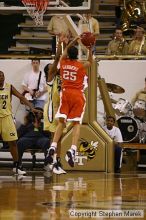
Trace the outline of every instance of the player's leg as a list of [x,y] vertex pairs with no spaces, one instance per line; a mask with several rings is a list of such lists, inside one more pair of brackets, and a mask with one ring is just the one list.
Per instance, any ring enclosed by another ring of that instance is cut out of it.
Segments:
[[83,117],[85,109],[85,100],[84,95],[80,92],[77,93],[79,94],[75,94],[74,97],[75,98],[72,98],[70,102],[72,102],[71,106],[72,106],[71,110],[69,112],[68,117],[68,121],[72,121],[73,123],[72,141],[72,143],[71,147],[67,152],[65,157],[71,167],[74,167],[75,158],[77,149],[77,146],[80,134],[80,125],[82,122]]
[[13,120],[12,115],[10,115],[2,119],[3,120],[2,123],[2,130],[1,134],[3,141],[9,142],[8,143],[10,150],[10,152],[12,156],[14,163],[13,168],[13,172],[17,174],[21,174],[22,175],[26,173],[25,171],[22,171],[19,165],[18,151],[17,148],[16,140],[18,139],[17,137],[17,133],[15,125]]
[[57,145],[59,141],[61,138],[63,132],[64,126],[65,128],[65,123],[63,118],[60,118],[57,126],[56,131],[54,135],[53,140],[51,146],[48,151],[48,153],[46,159],[46,163],[52,164],[54,159],[54,154],[55,154],[57,149]]
[[65,126],[65,121],[67,117],[68,113],[68,104],[66,100],[66,93],[64,92],[62,93],[60,93],[60,104],[57,112],[55,116],[55,118],[59,119],[58,120],[58,123],[56,129],[53,139],[51,146],[49,149],[48,154],[46,160],[47,163],[52,164],[53,162],[55,151],[56,153],[58,143],[61,138],[63,131],[63,130]]
[[[53,164],[49,164],[46,156],[45,163],[44,169],[46,169],[44,170],[51,172],[49,171],[53,171],[53,173],[58,174],[66,173],[63,169],[61,163],[60,157],[61,147],[61,137],[58,142],[56,151],[53,157]],[[48,119],[48,104],[45,104],[44,111],[44,126],[45,130],[50,131],[51,131],[51,139],[50,141],[52,144],[54,136],[57,126],[58,122],[59,121],[53,118],[53,120],[51,123]],[[58,102],[54,104],[56,106],[53,106],[54,113],[55,115],[57,111],[59,106],[59,103]],[[49,155],[48,153],[47,151],[47,155]]]
[[56,158],[55,156],[56,161],[54,161],[53,172],[53,173],[58,174],[66,174],[66,172],[63,168],[61,162],[61,140],[62,136],[59,141],[58,141],[56,153]]
[[78,121],[76,122],[74,122],[73,125],[72,139],[72,143],[71,147],[66,153],[66,159],[71,167],[74,167],[75,157],[77,149],[77,146],[80,134],[80,125]]
[[80,134],[80,125],[78,121],[73,123],[74,127],[73,125],[72,139],[72,145],[78,146],[77,145]]
[[121,146],[117,145],[115,145],[115,173],[120,173],[121,169],[122,154],[122,150]]
[[11,154],[13,158],[14,163],[13,164],[13,171],[15,174],[22,175],[26,174],[26,172],[21,169],[19,162],[18,154],[16,141],[9,141],[8,143],[10,150]]

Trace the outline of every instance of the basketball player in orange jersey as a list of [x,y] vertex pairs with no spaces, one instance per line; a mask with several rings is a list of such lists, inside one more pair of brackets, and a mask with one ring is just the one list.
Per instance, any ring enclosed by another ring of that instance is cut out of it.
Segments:
[[13,165],[13,173],[21,175],[26,174],[26,172],[22,170],[21,169],[18,162],[18,154],[16,142],[17,138],[17,134],[16,129],[13,118],[12,117],[12,110],[11,103],[12,95],[16,96],[18,98],[34,112],[41,112],[33,108],[32,105],[29,101],[27,101],[25,97],[20,94],[15,88],[14,86],[5,82],[5,77],[3,72],[1,70],[0,72],[0,134],[2,138],[2,140],[8,142],[8,143],[12,157],[13,157],[14,164]]
[[74,167],[75,158],[77,147],[77,145],[80,133],[80,125],[82,122],[86,102],[84,92],[85,86],[87,86],[87,81],[86,70],[92,63],[93,58],[92,57],[92,51],[89,47],[89,55],[88,60],[83,63],[77,60],[78,54],[78,49],[74,46],[80,38],[76,37],[65,49],[60,60],[60,73],[62,85],[62,88],[60,96],[60,105],[57,112],[55,117],[59,119],[58,125],[50,148],[48,152],[47,159],[48,163],[53,163],[53,157],[55,153],[57,148],[57,144],[62,134],[66,121],[69,121],[73,123],[72,143],[71,148],[67,151],[66,155],[66,159],[71,167]]

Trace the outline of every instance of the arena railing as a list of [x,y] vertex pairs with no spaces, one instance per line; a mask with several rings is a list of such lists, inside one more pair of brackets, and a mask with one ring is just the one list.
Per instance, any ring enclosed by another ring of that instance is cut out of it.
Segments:
[[[122,55],[124,56],[120,55],[97,55],[93,57],[95,58],[93,59],[97,60],[97,62],[101,60],[146,60],[146,55]],[[54,56],[45,55],[30,54],[31,55],[27,54],[22,54],[24,55],[18,54],[0,54],[0,59],[30,59],[34,58],[45,59],[54,59]]]

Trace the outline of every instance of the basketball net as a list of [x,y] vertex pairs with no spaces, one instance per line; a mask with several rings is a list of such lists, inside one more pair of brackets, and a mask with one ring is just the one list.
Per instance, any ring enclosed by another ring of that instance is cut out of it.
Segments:
[[25,6],[27,11],[29,15],[35,22],[36,26],[42,26],[43,24],[43,17],[49,3],[49,0],[21,0],[24,5]]

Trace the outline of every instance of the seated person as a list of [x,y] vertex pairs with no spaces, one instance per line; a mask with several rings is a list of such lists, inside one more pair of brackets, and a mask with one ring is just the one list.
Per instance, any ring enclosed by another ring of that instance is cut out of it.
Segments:
[[[22,162],[23,153],[28,149],[40,149],[44,152],[44,156],[46,157],[47,151],[50,145],[50,133],[43,130],[43,124],[41,120],[43,116],[43,112],[38,114],[34,116],[30,111],[25,117],[25,119],[24,124],[19,127],[17,133],[18,131],[18,139],[17,144],[18,148],[19,160],[20,165]],[[36,108],[39,109],[41,108]]]
[[129,52],[127,52],[131,55],[145,55],[146,53],[146,43],[145,36],[145,32],[143,28],[138,26],[135,30],[134,36],[132,41],[129,44]]
[[129,48],[128,44],[125,39],[124,39],[122,30],[120,28],[116,28],[114,35],[114,36],[113,40],[110,41],[107,48],[106,53],[106,55],[124,55],[128,54],[128,50]]
[[115,122],[115,118],[112,116],[108,116],[106,120],[106,124],[103,128],[109,136],[113,139],[114,143],[115,150],[114,154],[115,152],[115,168],[114,166],[115,173],[120,173],[121,169],[122,155],[122,147],[120,145],[123,141],[122,135],[120,129],[118,127],[114,126]]

